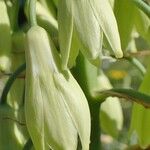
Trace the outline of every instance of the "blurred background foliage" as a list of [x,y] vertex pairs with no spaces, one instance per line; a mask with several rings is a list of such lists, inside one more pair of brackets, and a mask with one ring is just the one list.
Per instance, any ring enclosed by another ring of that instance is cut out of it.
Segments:
[[[133,1],[127,0],[110,0],[116,17],[119,29],[120,37],[121,37],[122,47],[124,51],[124,54],[128,57],[129,55],[135,58],[142,64],[144,68],[147,68],[149,62],[150,56],[150,43],[149,28],[150,22],[148,17],[140,10],[134,5]],[[122,87],[125,88],[132,88],[136,90],[138,90],[143,80],[143,74],[137,66],[131,61],[125,58],[116,61],[113,57],[109,58],[104,58],[103,62],[102,67],[105,73],[109,79],[113,87],[118,88]],[[129,137],[129,133],[128,132],[130,127],[132,110],[134,104],[130,102],[125,100],[120,100],[123,111],[123,115],[124,119],[123,127],[117,139],[115,139],[110,136],[104,132],[103,133],[101,137],[103,149],[108,150],[120,150],[124,149],[128,150],[129,149],[138,150],[143,149],[138,146],[133,144],[137,142],[137,138],[133,136],[132,139]],[[148,5],[149,5],[149,1],[145,1]],[[105,46],[103,47],[107,49]]]

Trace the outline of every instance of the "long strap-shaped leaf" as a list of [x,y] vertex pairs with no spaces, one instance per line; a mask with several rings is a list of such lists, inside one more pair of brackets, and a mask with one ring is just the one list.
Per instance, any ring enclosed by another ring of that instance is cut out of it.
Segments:
[[124,98],[131,101],[138,103],[142,105],[146,108],[150,108],[150,95],[145,94],[137,91],[136,90],[128,89],[110,89],[112,90],[100,91],[102,92],[97,92],[97,96],[99,96],[104,99],[105,99],[110,96],[122,98]]

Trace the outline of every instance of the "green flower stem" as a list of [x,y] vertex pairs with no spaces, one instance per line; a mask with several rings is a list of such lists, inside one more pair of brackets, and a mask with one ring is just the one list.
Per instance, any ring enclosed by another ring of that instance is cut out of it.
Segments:
[[143,76],[146,72],[146,70],[142,63],[140,63],[140,61],[138,59],[131,57],[127,58],[124,58],[127,60],[137,68],[142,74]]
[[92,97],[89,91],[88,86],[87,79],[87,75],[85,69],[85,59],[81,53],[77,59],[76,66],[77,67],[73,68],[72,72],[77,81],[82,89],[88,101],[89,106],[91,115],[91,135],[90,142],[91,140],[90,146],[90,150],[100,150],[101,148],[100,136],[101,134],[99,118],[100,106],[101,102],[99,102]]
[[29,5],[30,9],[30,20],[31,26],[37,25],[36,16],[36,0],[30,0],[29,4],[30,3]]
[[32,26],[37,25],[36,12],[36,0],[27,0],[26,3],[26,13],[28,20],[30,24],[30,26]]
[[[121,60],[126,60],[133,65],[140,71],[142,75],[145,75],[146,71],[145,67],[144,66],[137,58],[128,56],[126,56],[120,59]],[[115,56],[111,56],[114,58],[115,58]]]
[[19,74],[25,70],[26,66],[26,64],[22,64],[10,77],[5,85],[5,86],[3,90],[0,103],[3,104],[5,104],[7,100],[7,96],[10,89],[15,80],[18,76]]
[[138,8],[141,9],[150,19],[150,6],[147,4],[142,0],[133,0],[133,1]]

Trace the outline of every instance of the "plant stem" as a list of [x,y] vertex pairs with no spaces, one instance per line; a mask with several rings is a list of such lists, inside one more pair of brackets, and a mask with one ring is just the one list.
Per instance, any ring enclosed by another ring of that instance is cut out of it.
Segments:
[[37,25],[36,14],[36,0],[30,0],[29,5],[29,12],[30,10],[29,14],[29,18],[31,26]]
[[91,141],[90,146],[90,150],[100,150],[101,148],[100,136],[101,132],[100,127],[100,120],[99,116],[100,106],[100,102],[94,102],[94,100],[90,100],[92,101],[89,101],[89,105],[91,114],[91,139],[90,137]]
[[26,10],[26,14],[28,19],[28,21],[31,27],[32,26],[37,25],[36,14],[36,0],[27,0],[26,3],[26,8],[25,6]]
[[12,85],[19,74],[25,70],[26,66],[26,64],[24,64],[20,66],[10,77],[6,83],[2,93],[1,99],[0,103],[3,104],[7,103],[6,102],[8,93]]
[[146,72],[146,70],[142,63],[140,63],[140,61],[138,59],[131,57],[127,58],[126,58],[129,62],[133,64],[133,65],[142,73],[143,77]]
[[[90,146],[90,150],[99,150],[101,149],[100,136],[101,135],[100,124],[99,119],[100,121],[99,114],[100,110],[100,106],[101,102],[96,100],[92,97],[90,92],[89,90],[87,78],[87,69],[85,65],[86,65],[85,58],[80,54],[77,59],[76,63],[76,67],[72,70],[74,76],[78,82],[82,89],[88,101],[91,117],[91,133],[90,142],[91,140]],[[90,74],[91,72],[94,78],[95,77],[93,73],[93,70],[89,70]],[[94,80],[96,79],[92,79]]]
[[150,6],[143,1],[141,0],[133,0],[133,1],[138,8],[141,9],[150,19]]

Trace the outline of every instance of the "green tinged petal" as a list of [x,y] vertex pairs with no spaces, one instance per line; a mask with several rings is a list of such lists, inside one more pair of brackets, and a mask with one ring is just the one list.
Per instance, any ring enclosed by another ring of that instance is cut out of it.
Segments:
[[119,58],[123,57],[123,53],[122,53],[120,40],[117,24],[115,17],[109,2],[108,0],[89,0],[90,5],[97,20],[99,24],[107,38],[114,52],[116,57]]
[[53,16],[53,15],[46,10],[38,1],[36,4],[36,12],[37,20],[38,24],[47,30],[50,34],[53,39],[57,37],[58,36],[58,32],[57,29],[58,31],[58,26],[57,21]]
[[[54,74],[55,83],[59,93],[63,96],[66,102],[66,109],[67,109],[74,124],[77,130],[81,141],[82,147],[83,150],[87,150],[89,149],[90,137],[90,114],[88,107],[87,101],[84,94],[83,93],[76,81],[70,73],[68,73],[68,76],[67,81],[62,74]],[[82,105],[82,110],[81,108]],[[82,115],[83,114],[85,115]]]
[[115,15],[118,25],[119,32],[121,41],[122,49],[125,50],[126,50],[127,47],[131,39],[131,33],[134,25],[135,11],[135,7],[132,1],[130,0],[115,0],[114,11]]
[[[62,60],[62,68],[66,70],[67,68],[68,61],[70,54],[71,50],[71,46],[73,30],[73,23],[72,6],[71,1],[63,0],[65,1],[60,1],[58,7],[58,18],[59,34],[59,41],[61,54]],[[69,14],[68,12],[69,10]]]
[[[25,111],[27,126],[35,147],[38,150],[42,150],[50,148],[60,150],[76,150],[77,146],[77,137],[78,133],[84,150],[88,149],[90,134],[89,136],[90,128],[90,116],[88,107],[85,96],[76,82],[71,75],[71,74],[66,72],[65,75],[60,72],[60,59],[56,53],[58,53],[54,47],[53,42],[49,41],[48,36],[45,30],[41,27],[35,26],[30,29],[27,34],[27,43],[28,47],[26,53],[27,70],[26,73],[26,83],[25,106]],[[81,109],[81,104],[83,105],[83,109]],[[84,120],[77,119],[81,117]]]
[[113,10],[114,6],[115,0],[109,0],[109,2]]
[[86,57],[94,64],[98,66],[100,64],[100,60],[99,57],[101,53],[102,43],[102,41],[101,41],[103,37],[102,35],[102,31],[95,17],[88,1],[86,0],[79,1],[75,0],[72,0],[73,17],[74,21],[75,28],[78,34],[79,40],[82,42],[80,43],[84,46],[81,49],[81,50]]
[[76,65],[76,59],[79,53],[80,46],[80,42],[77,36],[77,34],[74,28],[73,31],[71,46],[70,53],[68,61],[68,68],[71,68]]

